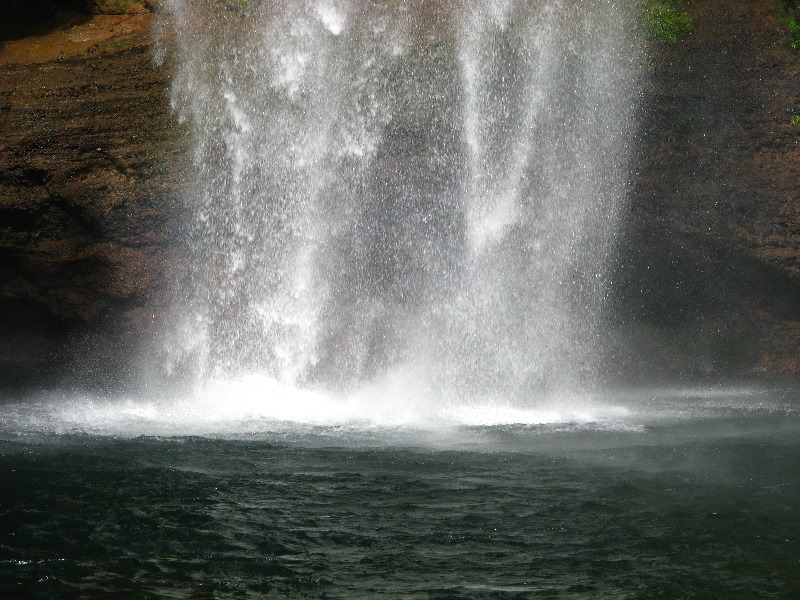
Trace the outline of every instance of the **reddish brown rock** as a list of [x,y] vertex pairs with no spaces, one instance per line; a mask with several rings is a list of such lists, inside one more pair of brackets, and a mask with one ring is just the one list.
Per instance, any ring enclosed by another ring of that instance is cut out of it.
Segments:
[[75,9],[91,13],[115,15],[130,14],[143,14],[152,12],[152,0],[73,0],[72,3]]
[[618,279],[621,311],[632,338],[647,338],[648,353],[633,352],[620,370],[664,373],[667,377],[723,374],[745,378],[760,374],[800,377],[800,200],[800,128],[791,124],[792,115],[800,112],[800,51],[790,48],[790,37],[777,0],[695,1],[684,7],[694,17],[695,29],[682,43],[653,47],[635,183]]
[[[19,40],[16,57],[1,47],[0,82],[0,343],[0,384],[61,377],[86,370],[85,365],[103,365],[109,376],[126,372],[126,361],[164,302],[169,280],[165,270],[170,257],[182,152],[179,146],[182,136],[168,108],[168,71],[153,64],[148,32],[149,18],[98,16],[76,23],[71,14],[60,24],[68,30],[95,22],[102,42],[85,44],[73,57],[44,61]],[[121,35],[128,43],[113,44]]]

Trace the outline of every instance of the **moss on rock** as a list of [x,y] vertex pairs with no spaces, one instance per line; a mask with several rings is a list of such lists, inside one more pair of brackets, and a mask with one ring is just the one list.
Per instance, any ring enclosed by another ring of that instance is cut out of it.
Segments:
[[685,38],[694,28],[692,17],[686,12],[679,10],[678,3],[674,0],[646,0],[643,7],[645,32],[648,37],[664,43],[676,43]]

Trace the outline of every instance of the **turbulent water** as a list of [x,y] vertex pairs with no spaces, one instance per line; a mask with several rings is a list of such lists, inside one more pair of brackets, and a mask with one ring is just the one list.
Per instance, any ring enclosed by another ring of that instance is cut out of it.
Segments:
[[630,4],[626,2],[418,2],[319,0],[308,2],[228,2],[226,11],[183,0],[169,0],[166,4],[164,51],[174,62],[173,106],[191,130],[197,183],[187,200],[187,263],[176,288],[173,326],[166,327],[159,363],[167,366],[167,376],[192,385],[197,392],[262,376],[270,389],[314,390],[340,399],[373,391],[403,382],[419,400],[420,409],[474,401],[530,403],[532,397],[584,392],[599,381],[608,262],[625,194],[630,141],[635,128],[640,48]]
[[432,598],[699,599],[794,599],[800,597],[800,398],[795,394],[679,390],[656,397],[633,393],[616,399],[627,410],[590,422],[435,428],[284,425],[259,418],[182,418],[128,402],[114,404],[62,399],[3,405],[0,416],[0,598]]

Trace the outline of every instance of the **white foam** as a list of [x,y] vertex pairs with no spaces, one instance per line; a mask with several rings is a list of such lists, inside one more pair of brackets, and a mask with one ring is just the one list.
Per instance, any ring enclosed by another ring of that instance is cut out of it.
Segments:
[[18,404],[14,415],[5,407],[0,419],[5,430],[43,431],[60,434],[78,432],[104,435],[137,436],[234,435],[252,433],[282,432],[312,428],[350,428],[358,430],[402,429],[421,432],[444,432],[466,427],[487,427],[505,425],[595,424],[604,428],[609,426],[627,428],[633,413],[624,407],[593,402],[589,399],[552,399],[545,405],[525,407],[495,398],[445,398],[435,392],[424,380],[408,370],[398,369],[350,393],[337,394],[287,385],[265,375],[253,374],[233,379],[217,380],[192,393],[160,397],[134,397],[100,398],[85,396],[54,399],[36,404]]
[[316,12],[324,27],[331,33],[337,36],[341,34],[344,29],[345,23],[345,15],[334,6],[326,2],[316,5]]

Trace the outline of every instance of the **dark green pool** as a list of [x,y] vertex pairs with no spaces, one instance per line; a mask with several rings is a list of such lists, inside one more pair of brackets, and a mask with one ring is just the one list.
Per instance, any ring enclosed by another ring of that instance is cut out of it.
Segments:
[[796,395],[775,393],[746,396],[663,398],[617,422],[459,427],[440,432],[392,428],[343,426],[309,427],[242,423],[240,433],[165,436],[59,430],[41,423],[49,404],[7,403],[0,408],[0,598],[435,598],[800,599],[800,413]]

